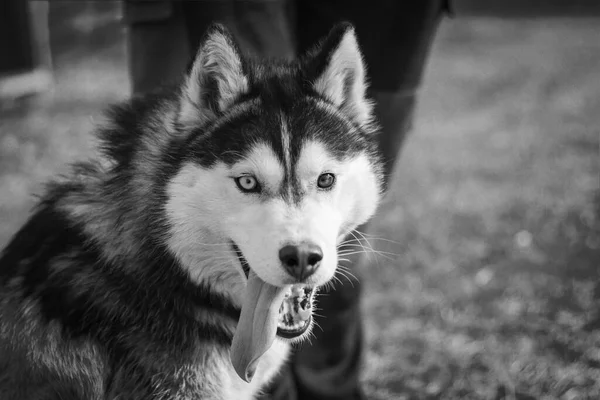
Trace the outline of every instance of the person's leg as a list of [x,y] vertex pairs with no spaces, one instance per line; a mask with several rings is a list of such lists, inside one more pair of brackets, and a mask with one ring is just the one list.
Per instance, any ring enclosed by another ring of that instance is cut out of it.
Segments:
[[[441,0],[381,1],[361,2],[342,0],[305,0],[298,3],[297,25],[298,44],[301,51],[308,49],[328,32],[337,21],[348,20],[355,25],[359,42],[365,58],[371,83],[371,95],[376,102],[375,112],[382,127],[380,142],[386,164],[386,177],[390,175],[407,133],[411,125],[416,96],[427,54],[443,9]],[[315,319],[321,328],[314,331],[316,338],[310,345],[306,344],[294,355],[293,366],[299,400],[361,399],[359,378],[363,341],[360,305],[361,286],[359,282],[336,284],[335,289],[318,298],[321,316]],[[361,262],[361,256],[355,256],[346,267]],[[364,226],[357,228],[362,231],[367,230]],[[359,275],[354,267],[353,275]]]
[[232,23],[232,29],[243,50],[261,57],[293,59],[296,54],[296,46],[294,34],[294,22],[291,14],[294,0],[255,0],[251,1],[235,1],[235,19]]
[[176,2],[159,1],[155,2],[125,2],[125,17],[129,30],[128,40],[129,70],[133,93],[137,94],[153,90],[162,85],[174,83],[181,79],[203,36],[210,25],[216,22],[223,23],[231,30],[244,51],[267,57],[277,57],[290,58],[294,56],[295,46],[288,14],[290,0],[261,0],[245,1],[223,0],[219,1],[199,2],[194,1]]
[[128,30],[128,64],[131,88],[134,95],[152,91],[162,86],[177,82],[184,75],[191,52],[182,10],[178,2],[155,2],[131,2],[125,1],[125,20]]

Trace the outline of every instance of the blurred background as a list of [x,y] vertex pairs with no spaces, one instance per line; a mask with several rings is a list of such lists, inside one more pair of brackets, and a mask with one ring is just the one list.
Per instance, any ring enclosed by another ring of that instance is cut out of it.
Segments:
[[[364,378],[369,399],[600,399],[600,19],[533,19],[447,18],[441,24],[424,78],[414,128],[401,155],[390,193],[373,226],[371,244],[379,250],[365,274],[364,304],[368,344]],[[89,156],[94,146],[93,131],[108,104],[125,99],[130,93],[126,64],[125,34],[119,2],[52,1],[39,15],[30,8],[9,21],[28,28],[8,34],[8,19],[3,22],[0,62],[0,248],[26,218],[46,178],[67,171],[67,163]],[[6,52],[25,42],[23,53]]]

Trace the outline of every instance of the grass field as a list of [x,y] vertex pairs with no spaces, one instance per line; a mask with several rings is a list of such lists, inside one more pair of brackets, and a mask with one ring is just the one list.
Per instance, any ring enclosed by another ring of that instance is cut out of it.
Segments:
[[373,399],[430,398],[467,399],[525,398],[542,399],[600,399],[600,321],[598,317],[600,250],[599,154],[600,116],[600,47],[598,22],[582,21],[448,21],[442,27],[426,74],[416,126],[399,162],[393,195],[375,226],[376,236],[398,241],[380,247],[397,255],[393,263],[379,256],[369,267],[366,306],[370,336],[365,383]]
[[[366,284],[364,302],[368,343],[364,380],[370,399],[600,399],[600,121],[600,28],[597,20],[528,21],[448,20],[442,24],[424,81],[414,128],[400,159],[390,195],[373,227],[371,244],[386,255],[374,256],[363,272]],[[102,107],[126,96],[128,88],[123,37],[111,10],[102,11],[94,19],[83,13],[67,20],[53,20],[57,87],[53,93],[26,103],[28,110],[4,103],[0,112],[0,245],[24,221],[33,202],[32,193],[40,193],[44,179],[66,169],[64,164],[88,154],[92,146],[90,131],[99,120]]]

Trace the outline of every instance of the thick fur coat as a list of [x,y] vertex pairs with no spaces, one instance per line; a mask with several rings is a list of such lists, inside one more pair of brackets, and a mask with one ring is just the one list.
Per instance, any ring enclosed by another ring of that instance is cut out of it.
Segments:
[[[71,174],[50,183],[32,215],[4,249],[0,259],[0,399],[29,400],[74,399],[238,399],[252,399],[285,362],[290,341],[278,338],[264,355],[250,384],[239,378],[231,365],[229,351],[243,304],[247,267],[271,285],[293,284],[275,255],[282,243],[309,238],[324,249],[320,268],[304,283],[319,287],[335,274],[339,239],[373,215],[381,193],[381,166],[377,152],[371,103],[366,98],[365,70],[352,26],[343,24],[336,27],[317,49],[294,63],[274,60],[263,62],[243,57],[230,35],[218,25],[208,33],[189,72],[178,87],[137,98],[110,109],[108,125],[100,128],[101,152],[96,160],[75,165]],[[323,174],[335,175],[335,185],[327,190],[320,188]],[[240,176],[255,179],[252,192],[240,187]]]

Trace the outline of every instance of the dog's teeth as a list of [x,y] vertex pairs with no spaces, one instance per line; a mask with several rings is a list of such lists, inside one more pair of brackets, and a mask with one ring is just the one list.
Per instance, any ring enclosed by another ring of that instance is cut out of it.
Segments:
[[283,331],[292,332],[304,330],[308,325],[312,312],[312,299],[313,289],[300,285],[296,285],[289,288],[282,303],[279,311],[278,328]]
[[298,315],[299,313],[299,317],[302,319],[302,323],[303,322],[307,321],[310,317],[312,313],[311,313],[310,309],[300,309]]

